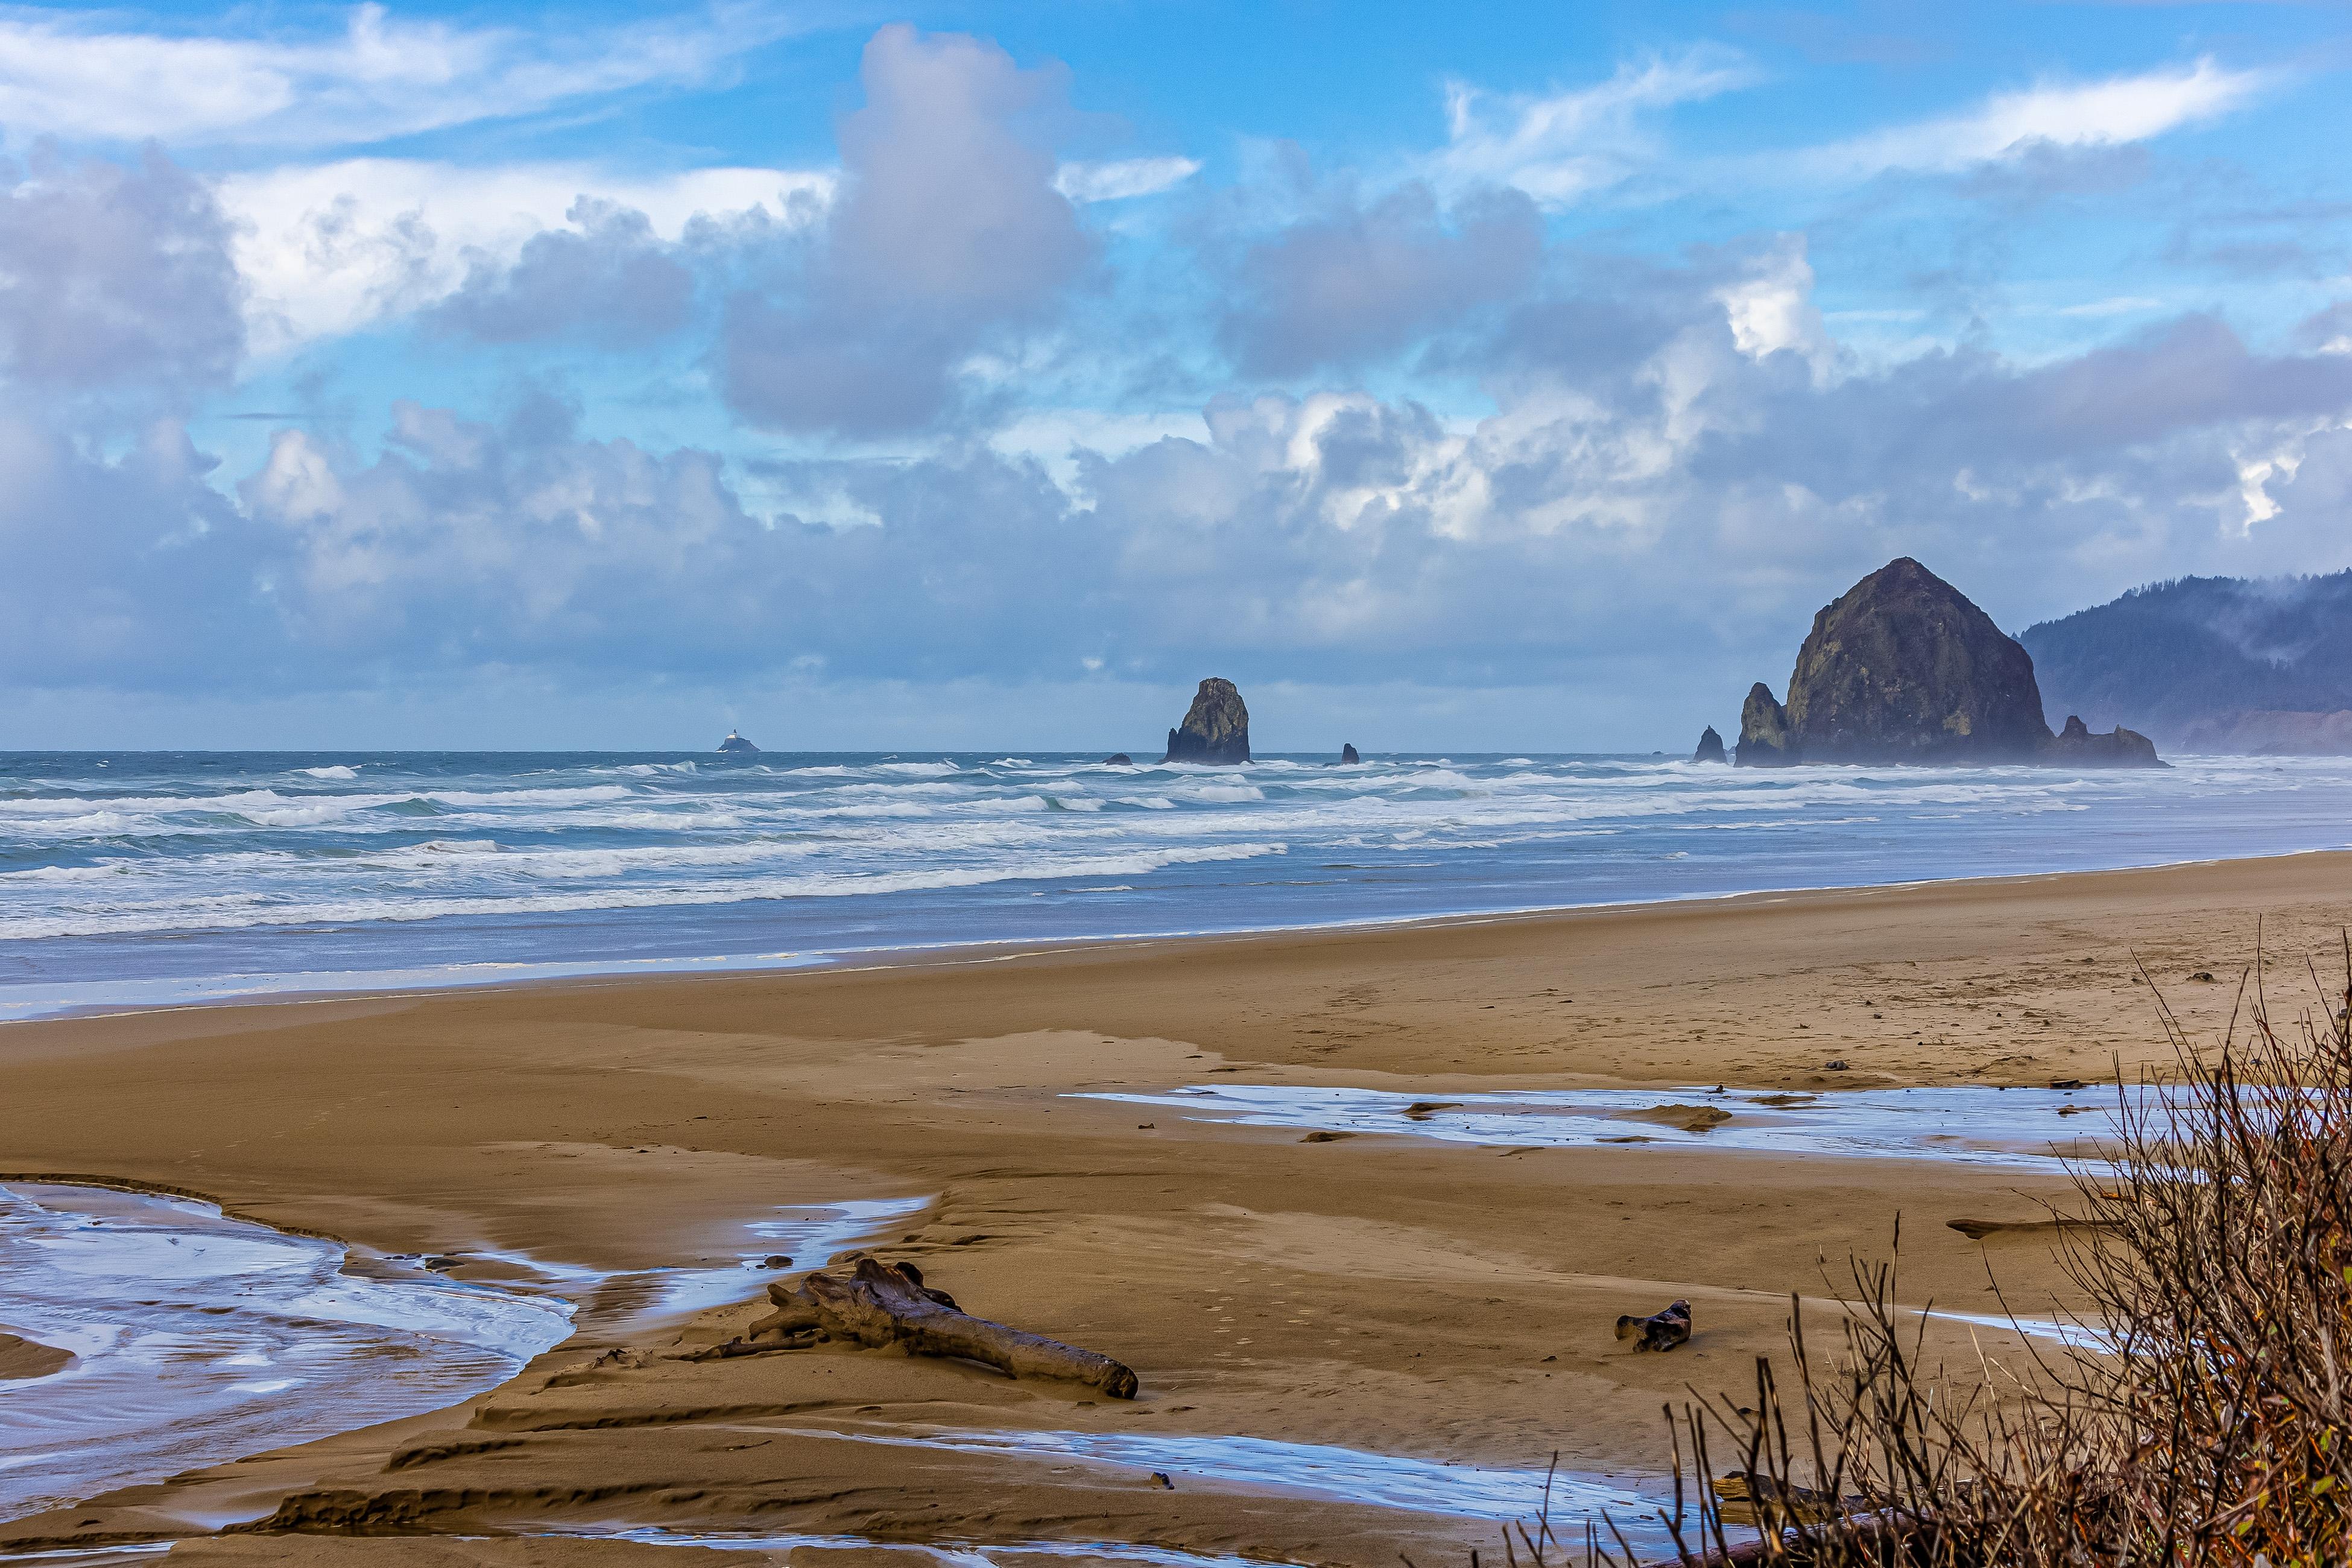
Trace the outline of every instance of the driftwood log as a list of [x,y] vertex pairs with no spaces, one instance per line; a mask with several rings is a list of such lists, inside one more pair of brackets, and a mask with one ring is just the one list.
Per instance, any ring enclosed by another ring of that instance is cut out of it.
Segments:
[[1109,1357],[966,1314],[945,1291],[925,1287],[919,1268],[910,1263],[887,1264],[864,1257],[847,1277],[814,1272],[792,1288],[780,1280],[768,1288],[778,1310],[751,1324],[743,1339],[718,1348],[717,1355],[742,1354],[809,1343],[824,1334],[875,1347],[898,1345],[910,1353],[965,1359],[991,1366],[1016,1378],[1042,1377],[1077,1382],[1114,1398],[1132,1399],[1139,1384],[1134,1371]]

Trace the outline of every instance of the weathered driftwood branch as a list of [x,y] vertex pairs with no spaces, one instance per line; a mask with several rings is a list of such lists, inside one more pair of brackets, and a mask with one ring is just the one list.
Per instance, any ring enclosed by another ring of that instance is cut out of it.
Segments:
[[1051,1377],[1084,1384],[1117,1399],[1134,1398],[1139,1384],[1133,1370],[1106,1356],[966,1314],[945,1292],[925,1288],[919,1270],[910,1263],[887,1265],[868,1257],[859,1259],[851,1276],[811,1274],[792,1289],[780,1280],[768,1288],[778,1310],[751,1325],[738,1350],[719,1346],[719,1354],[746,1354],[769,1347],[760,1342],[777,1335],[784,1344],[807,1342],[818,1331],[871,1346],[901,1345],[908,1353],[967,1359],[997,1368],[1013,1377]]

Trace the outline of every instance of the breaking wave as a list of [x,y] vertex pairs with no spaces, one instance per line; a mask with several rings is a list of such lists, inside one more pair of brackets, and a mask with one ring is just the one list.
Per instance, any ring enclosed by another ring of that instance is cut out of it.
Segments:
[[2067,773],[2057,770],[1727,769],[1662,757],[1383,756],[1342,770],[1322,759],[1276,758],[1234,770],[1190,764],[1107,768],[1087,754],[653,756],[0,756],[0,1017],[119,981],[170,990],[174,977],[236,976],[251,990],[348,974],[561,963],[572,967],[819,955],[920,946],[1298,926],[1834,885],[2105,868],[2342,847],[2352,833],[2352,760],[2188,758],[2165,773]]

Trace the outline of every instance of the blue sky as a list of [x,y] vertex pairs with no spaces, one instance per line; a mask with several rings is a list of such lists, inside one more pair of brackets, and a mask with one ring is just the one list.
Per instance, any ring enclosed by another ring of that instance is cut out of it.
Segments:
[[2341,5],[1058,5],[0,9],[0,746],[699,746],[733,723],[772,747],[1147,746],[1204,673],[1242,682],[1265,750],[1680,748],[1760,678],[1780,684],[1813,610],[1892,554],[1916,553],[2015,629],[2157,578],[2352,566],[2351,11]]

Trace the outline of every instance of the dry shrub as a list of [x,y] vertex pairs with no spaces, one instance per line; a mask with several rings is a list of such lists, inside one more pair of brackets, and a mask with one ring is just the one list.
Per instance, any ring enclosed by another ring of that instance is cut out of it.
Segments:
[[[1923,1363],[1924,1319],[1896,1300],[1894,1267],[1854,1265],[1840,1356],[1824,1365],[1809,1350],[1800,1316],[1790,1323],[1793,1380],[1785,1391],[1764,1358],[1748,1404],[1723,1397],[1668,1416],[1675,1439],[1674,1532],[1682,1563],[1782,1563],[1812,1568],[2114,1568],[2218,1564],[2297,1568],[2352,1563],[2352,1426],[2344,1356],[2352,1338],[2352,943],[2347,943],[2343,986],[2313,985],[2330,1005],[2291,1024],[2277,1022],[2255,968],[2217,1048],[2202,1051],[2167,1008],[2161,1014],[2178,1072],[2120,1092],[2105,1159],[2075,1166],[2074,1215],[2093,1223],[2060,1230],[2064,1268],[2085,1298],[2078,1338],[2005,1365],[1988,1357],[1966,1384]],[[1541,1521],[1506,1549],[1514,1561],[1633,1562],[1622,1537],[1568,1551]]]

